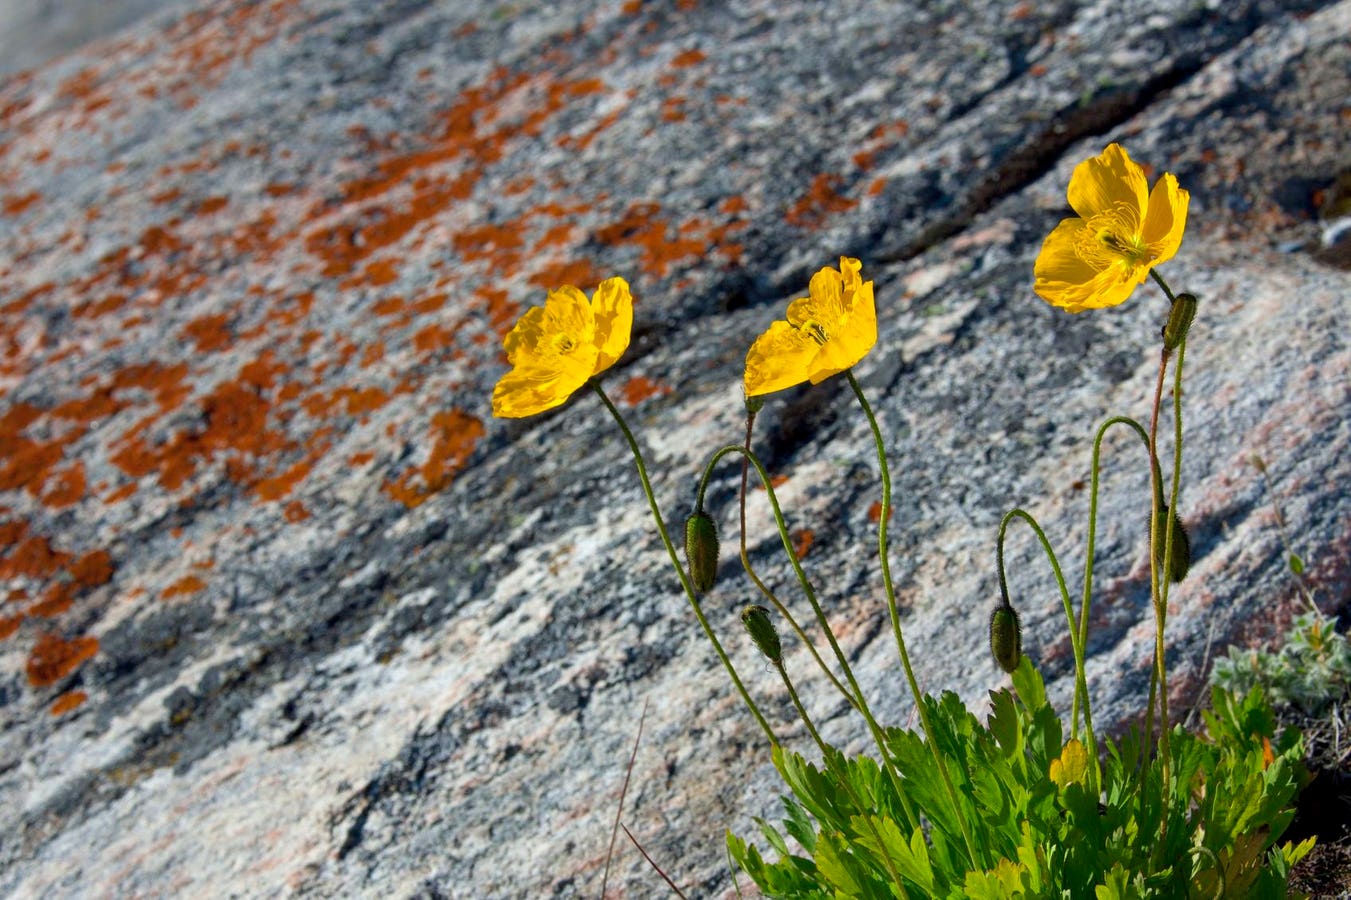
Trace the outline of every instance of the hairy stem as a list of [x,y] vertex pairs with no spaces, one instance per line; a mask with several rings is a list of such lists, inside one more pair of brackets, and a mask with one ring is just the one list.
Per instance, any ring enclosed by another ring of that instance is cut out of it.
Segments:
[[681,564],[675,547],[670,537],[649,480],[643,456],[635,438],[620,413],[596,381],[592,380],[589,384],[616,421],[628,443],[636,464],[639,476],[660,536],[667,549],[671,561],[696,617],[743,700],[772,744],[778,744],[777,736],[747,691],[699,605],[695,592]]

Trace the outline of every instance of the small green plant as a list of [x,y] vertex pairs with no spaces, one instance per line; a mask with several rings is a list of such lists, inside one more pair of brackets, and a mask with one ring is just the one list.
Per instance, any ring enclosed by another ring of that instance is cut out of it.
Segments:
[[1210,683],[1233,693],[1243,693],[1261,687],[1276,707],[1293,707],[1314,719],[1351,693],[1351,642],[1336,629],[1336,622],[1320,611],[1306,577],[1303,560],[1291,547],[1279,506],[1276,502],[1267,467],[1261,457],[1254,456],[1252,461],[1272,498],[1272,506],[1290,574],[1297,584],[1310,610],[1295,617],[1276,651],[1229,647],[1226,656],[1216,659],[1210,675]]
[[[983,724],[951,693],[923,699],[933,727],[930,738],[957,777],[965,814],[978,835],[978,860],[969,860],[938,783],[931,755],[915,732],[888,729],[886,743],[902,776],[901,787],[926,814],[921,822],[907,822],[897,790],[871,759],[826,752],[819,764],[776,748],[774,762],[791,791],[781,828],[760,820],[762,836],[779,858],[769,863],[755,846],[730,833],[727,840],[734,859],[766,895],[776,897],[939,897],[962,898],[1059,897],[1282,897],[1290,868],[1312,845],[1272,847],[1292,816],[1290,804],[1299,784],[1302,744],[1292,731],[1277,738],[1269,708],[1259,692],[1240,699],[1217,689],[1205,736],[1173,728],[1171,778],[1164,780],[1161,757],[1146,753],[1138,730],[1107,747],[1099,791],[1093,791],[1087,750],[1076,740],[1065,741],[1064,725],[1046,700],[1041,678],[1025,658],[1013,677],[1014,690],[992,691],[990,719]],[[892,867],[903,875],[899,885],[888,877]]]
[[1229,648],[1226,656],[1217,659],[1211,673],[1211,683],[1233,693],[1243,693],[1261,687],[1276,706],[1293,706],[1309,717],[1318,717],[1331,704],[1345,698],[1351,689],[1351,644],[1344,635],[1335,630],[1335,622],[1315,611],[1297,615],[1286,633],[1281,646],[1275,651]]
[[[991,691],[989,716],[982,722],[950,691],[935,697],[919,690],[903,630],[887,551],[892,484],[881,427],[852,369],[877,342],[873,282],[863,280],[857,258],[818,271],[801,297],[750,346],[745,367],[746,439],[715,451],[705,467],[686,526],[683,565],[649,482],[640,445],[597,379],[627,349],[633,306],[627,283],[617,277],[604,281],[590,300],[574,286],[551,291],[545,306],[527,311],[504,341],[512,368],[493,392],[494,414],[525,417],[561,405],[583,385],[592,388],[618,425],[633,455],[655,524],[693,613],[766,740],[773,761],[787,788],[782,825],[759,822],[766,849],[728,832],[728,854],[768,897],[1091,897],[1101,900],[1152,897],[1285,897],[1289,870],[1313,845],[1279,844],[1302,773],[1300,735],[1277,731],[1266,693],[1214,690],[1204,734],[1171,725],[1164,639],[1170,585],[1186,578],[1192,559],[1179,508],[1182,453],[1182,366],[1198,302],[1193,294],[1174,294],[1154,268],[1176,253],[1185,227],[1188,195],[1168,173],[1150,191],[1143,171],[1116,143],[1076,168],[1067,193],[1075,213],[1049,234],[1035,263],[1036,293],[1069,313],[1121,304],[1149,277],[1169,300],[1149,428],[1122,416],[1105,421],[1094,438],[1083,594],[1077,614],[1053,547],[1031,513],[1013,508],[1000,521],[995,550],[1000,599],[987,620],[991,653],[1014,687]],[[817,591],[800,563],[770,476],[753,449],[754,424],[768,393],[844,375],[873,434],[880,481],[877,552],[884,597],[902,672],[917,712],[918,729],[886,728],[874,715]],[[1155,626],[1149,694],[1140,727],[1118,741],[1097,739],[1085,671],[1102,440],[1115,424],[1138,435],[1148,455],[1150,489],[1141,506],[1149,527],[1150,597]],[[714,630],[701,596],[717,589],[720,541],[705,499],[715,467],[729,455],[741,458],[740,559],[764,603],[744,607],[741,623],[780,680],[812,742],[810,756],[786,747],[737,672]],[[1049,704],[1041,677],[1022,651],[1022,630],[1003,565],[1008,526],[1024,521],[1042,545],[1058,585],[1075,662],[1075,691],[1067,720]],[[787,624],[830,686],[860,718],[872,741],[869,753],[846,755],[823,739],[800,698],[789,667],[793,646],[780,637],[775,617]],[[766,494],[783,548],[827,653],[823,653],[783,599],[756,573],[746,548],[746,493],[752,469]],[[1158,449],[1159,421],[1169,363],[1173,362],[1171,480],[1165,485]]]

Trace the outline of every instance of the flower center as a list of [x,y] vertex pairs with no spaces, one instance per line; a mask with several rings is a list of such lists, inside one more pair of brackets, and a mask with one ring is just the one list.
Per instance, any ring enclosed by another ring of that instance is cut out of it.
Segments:
[[799,328],[808,334],[819,346],[823,346],[829,339],[829,335],[823,325],[813,319],[809,319]]
[[1097,241],[1109,250],[1121,257],[1132,267],[1148,261],[1151,255],[1139,237],[1124,238],[1106,228],[1097,230],[1096,237]]
[[576,347],[576,343],[571,336],[565,333],[561,333],[553,336],[554,351],[561,355],[569,353]]
[[1153,256],[1139,233],[1136,213],[1119,207],[1094,215],[1087,223],[1087,233],[1092,238],[1081,245],[1081,257],[1105,267],[1109,264],[1120,264],[1129,270],[1152,261]]

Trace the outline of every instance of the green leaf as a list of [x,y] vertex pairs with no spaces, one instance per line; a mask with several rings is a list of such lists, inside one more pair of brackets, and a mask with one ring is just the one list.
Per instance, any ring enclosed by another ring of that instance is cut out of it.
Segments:
[[1295,553],[1291,552],[1289,556],[1288,564],[1291,572],[1295,575],[1303,575],[1305,568],[1302,559]]
[[1044,683],[1039,673],[1028,657],[1024,655],[1012,677],[1015,690],[1025,706],[1032,710],[1037,710],[1047,704]]
[[898,873],[932,896],[936,893],[934,875],[927,846],[922,829],[916,828],[908,842],[895,822],[889,819],[873,816],[856,818],[853,824],[853,843],[871,851],[879,858],[885,857],[891,860]]
[[1014,862],[1006,858],[1001,858],[994,869],[982,872],[969,872],[963,885],[963,896],[975,900],[1019,900],[1024,897],[1026,867],[1022,864]]

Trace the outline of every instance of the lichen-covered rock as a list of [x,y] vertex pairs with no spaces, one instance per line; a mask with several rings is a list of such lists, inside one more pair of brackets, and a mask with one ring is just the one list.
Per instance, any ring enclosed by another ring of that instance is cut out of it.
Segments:
[[[465,3],[224,0],[195,13],[174,12],[0,83],[0,805],[0,891],[17,896],[597,896],[631,742],[648,708],[623,819],[666,871],[699,896],[730,892],[721,834],[774,811],[777,786],[763,743],[689,614],[620,435],[593,396],[519,423],[489,418],[503,334],[549,287],[624,275],[638,298],[633,346],[603,381],[638,432],[668,524],[680,528],[708,453],[741,437],[744,350],[820,267],[856,255],[877,287],[880,342],[856,370],[890,444],[892,565],[923,688],[957,690],[975,709],[1004,678],[985,651],[996,523],[1015,504],[1039,516],[1078,595],[1093,431],[1110,414],[1148,418],[1167,306],[1149,284],[1120,308],[1070,317],[1031,293],[1032,259],[1065,208],[1069,171],[1112,139],[1192,191],[1189,231],[1164,276],[1201,299],[1186,351],[1184,518],[1194,560],[1169,600],[1174,709],[1197,698],[1214,648],[1268,639],[1296,607],[1271,506],[1250,457],[1266,460],[1291,535],[1328,610],[1346,606],[1351,579],[1350,278],[1322,248],[1319,203],[1348,173],[1351,2],[1106,3]],[[880,497],[871,433],[840,378],[770,397],[757,432],[796,541],[881,716],[905,724],[911,712],[887,626],[870,508]],[[1106,438],[1089,671],[1099,721],[1120,726],[1139,712],[1149,667],[1146,456],[1124,430]],[[1065,700],[1071,663],[1058,591],[1029,534],[1012,532],[1008,560],[1024,645]],[[736,620],[753,591],[729,552],[704,608],[775,724],[806,750],[787,703]],[[785,653],[829,739],[855,747],[863,735],[790,644]],[[749,502],[753,558],[792,603],[797,593],[760,491]],[[729,463],[709,487],[708,510],[734,546],[739,467]],[[660,886],[634,850],[619,844],[610,888],[639,896]]]

